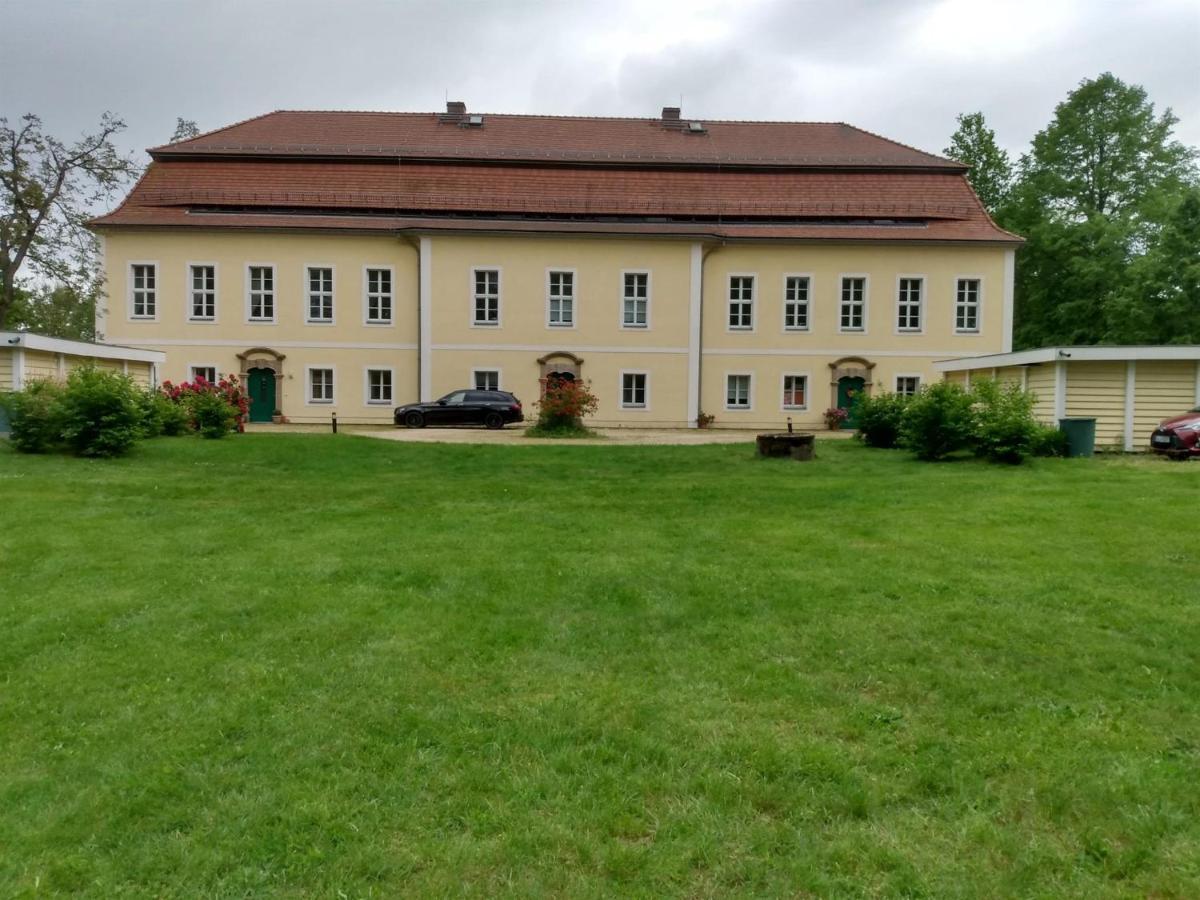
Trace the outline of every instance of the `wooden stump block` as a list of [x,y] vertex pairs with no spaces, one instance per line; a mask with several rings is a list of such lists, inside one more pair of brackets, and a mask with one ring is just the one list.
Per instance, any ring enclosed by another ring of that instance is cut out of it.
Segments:
[[788,457],[800,461],[807,461],[814,458],[814,448],[815,436],[810,433],[776,433],[774,434],[759,434],[756,438],[757,451],[759,456],[768,457]]

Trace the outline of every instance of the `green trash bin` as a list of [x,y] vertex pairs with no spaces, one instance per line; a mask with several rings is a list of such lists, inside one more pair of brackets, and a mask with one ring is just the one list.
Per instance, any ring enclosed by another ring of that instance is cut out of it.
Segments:
[[1093,455],[1095,448],[1095,433],[1096,419],[1084,417],[1059,418],[1059,428],[1066,436],[1068,448],[1067,457],[1089,457]]

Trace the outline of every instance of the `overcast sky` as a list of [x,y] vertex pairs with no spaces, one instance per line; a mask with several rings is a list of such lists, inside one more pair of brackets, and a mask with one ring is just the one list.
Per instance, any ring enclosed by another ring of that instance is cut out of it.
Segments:
[[681,101],[688,118],[845,121],[936,153],[946,146],[958,112],[981,110],[1014,157],[1049,120],[1054,106],[1081,80],[1109,70],[1125,81],[1144,85],[1159,110],[1170,105],[1181,120],[1176,135],[1187,144],[1200,147],[1200,0],[889,0],[697,2],[654,0],[438,2],[402,0],[0,0],[0,114],[12,119],[31,110],[56,133],[67,138],[92,125],[109,108],[128,121],[121,143],[137,150],[169,140],[177,115],[195,120],[204,131],[277,108],[433,111],[450,97],[479,112],[651,116]]

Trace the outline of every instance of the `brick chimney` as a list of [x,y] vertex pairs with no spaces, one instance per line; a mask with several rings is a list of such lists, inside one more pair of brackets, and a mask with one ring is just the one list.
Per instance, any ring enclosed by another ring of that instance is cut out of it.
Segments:
[[446,112],[439,115],[439,122],[457,124],[463,121],[466,117],[466,104],[462,101],[447,101],[446,106]]
[[664,127],[669,128],[682,128],[681,115],[681,109],[678,107],[663,107],[662,111],[661,120]]

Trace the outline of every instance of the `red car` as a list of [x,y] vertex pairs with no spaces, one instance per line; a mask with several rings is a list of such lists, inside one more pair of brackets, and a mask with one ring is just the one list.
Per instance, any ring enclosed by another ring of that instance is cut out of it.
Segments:
[[1158,453],[1181,459],[1200,456],[1200,406],[1189,412],[1163,421],[1153,433],[1150,440],[1151,449]]

